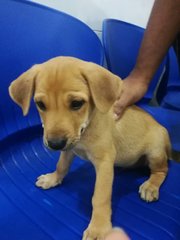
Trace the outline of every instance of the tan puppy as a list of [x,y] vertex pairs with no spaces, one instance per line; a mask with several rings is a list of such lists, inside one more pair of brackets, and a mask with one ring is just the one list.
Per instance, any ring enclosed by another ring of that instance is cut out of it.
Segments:
[[91,240],[102,239],[112,227],[111,222],[111,202],[112,186],[114,171],[113,166],[116,164],[123,167],[128,167],[134,165],[140,159],[145,161],[148,165],[151,171],[150,178],[140,186],[139,191],[141,198],[149,202],[157,200],[159,196],[159,189],[165,178],[168,170],[167,163],[170,151],[170,143],[168,134],[165,128],[160,125],[148,114],[136,106],[129,107],[119,121],[115,121],[113,117],[113,109],[112,105],[121,93],[123,86],[121,79],[107,70],[95,64],[68,57],[57,57],[39,65],[36,65],[22,75],[11,84],[9,90],[10,96],[22,109],[25,116],[28,112],[31,98],[34,94],[34,100],[44,125],[44,143],[49,148],[62,151],[56,170],[52,173],[40,176],[36,183],[37,186],[46,189],[53,187],[61,183],[68,170],[74,155],[78,155],[93,162],[96,172],[96,181],[93,199],[92,198],[93,211],[91,220],[87,229],[84,233],[83,240]]

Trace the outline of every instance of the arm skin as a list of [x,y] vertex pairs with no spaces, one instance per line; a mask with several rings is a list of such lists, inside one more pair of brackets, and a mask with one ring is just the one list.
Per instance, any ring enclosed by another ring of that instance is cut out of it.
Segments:
[[134,68],[128,77],[124,80],[124,84],[122,93],[119,99],[115,102],[114,107],[115,119],[119,119],[126,107],[131,105],[140,100],[145,94],[152,79],[162,60],[166,54],[170,46],[175,39],[176,36],[180,30],[180,0],[155,0],[155,1],[148,23],[142,42],[136,64]]

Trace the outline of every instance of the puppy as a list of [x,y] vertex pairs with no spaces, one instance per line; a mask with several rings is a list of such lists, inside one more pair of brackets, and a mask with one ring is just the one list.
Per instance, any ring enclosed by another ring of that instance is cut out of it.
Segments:
[[74,156],[77,155],[92,162],[96,171],[96,180],[94,194],[92,200],[93,209],[91,221],[83,236],[83,240],[92,239],[90,240],[102,239],[111,229],[111,204],[112,186],[114,171],[114,164],[124,167],[129,167],[137,163],[139,159],[143,159],[148,165],[151,171],[150,178],[139,187],[140,198],[148,202],[154,201],[159,198],[159,189],[167,174],[168,169],[167,162],[171,148],[168,134],[165,128],[160,125],[146,112],[135,106],[128,107],[119,121],[115,121],[113,117],[113,103],[120,95],[123,88],[123,81],[118,77],[102,67],[92,63],[69,57],[56,57],[42,64],[36,65],[24,73],[18,78],[12,82],[9,88],[10,97],[22,108],[24,116],[28,113],[31,99],[33,95],[38,110],[44,126],[44,143],[48,148],[62,151],[56,170],[52,173],[39,176],[35,185],[44,189],[50,188],[60,184],[67,173]]

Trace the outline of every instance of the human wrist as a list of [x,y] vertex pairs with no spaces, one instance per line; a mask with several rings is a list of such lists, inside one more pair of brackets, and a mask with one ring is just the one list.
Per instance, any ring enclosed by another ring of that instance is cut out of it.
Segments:
[[134,68],[128,77],[132,79],[137,81],[139,83],[148,87],[151,81],[151,74],[147,74],[149,73],[146,71],[144,71],[144,69],[137,67],[135,68]]

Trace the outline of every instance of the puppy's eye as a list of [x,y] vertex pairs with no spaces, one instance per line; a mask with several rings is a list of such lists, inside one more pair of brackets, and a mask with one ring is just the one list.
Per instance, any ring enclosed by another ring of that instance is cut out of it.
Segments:
[[70,105],[70,108],[73,110],[78,110],[84,105],[85,101],[83,100],[73,100]]
[[37,101],[36,104],[41,111],[45,111],[46,109],[46,108],[45,104],[41,101]]

